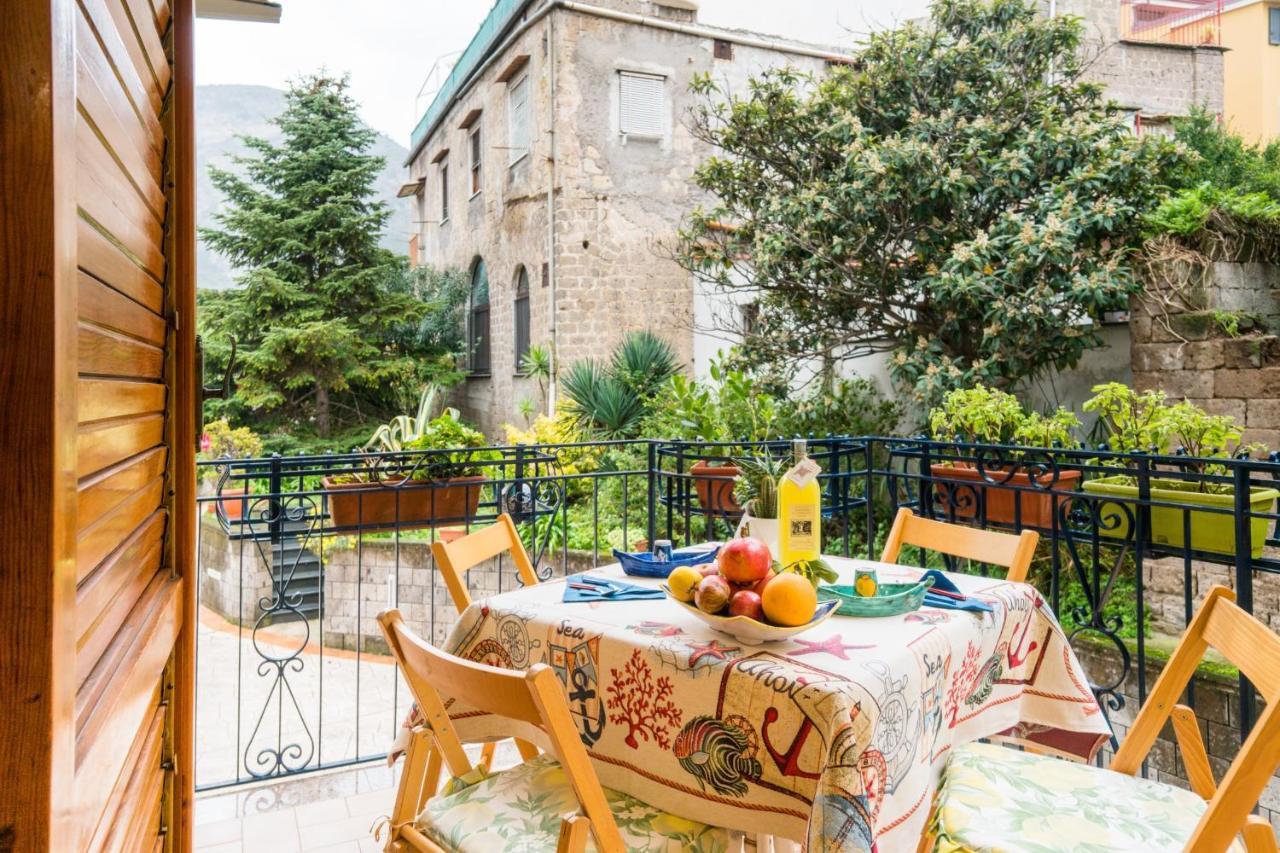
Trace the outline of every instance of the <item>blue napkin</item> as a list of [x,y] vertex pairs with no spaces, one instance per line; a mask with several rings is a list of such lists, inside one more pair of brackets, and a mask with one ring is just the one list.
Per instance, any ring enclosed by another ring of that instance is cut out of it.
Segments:
[[[923,605],[937,609],[958,610],[973,612],[993,612],[992,606],[973,598],[967,597],[963,600],[958,600],[930,592],[926,592]],[[944,591],[962,594],[956,585],[942,572],[935,569],[930,569],[921,578],[930,580],[930,588],[937,588]]]
[[[667,597],[662,590],[639,586],[612,579],[597,578],[585,575],[567,577],[563,598],[564,603],[661,599]],[[584,585],[591,589],[583,589]]]

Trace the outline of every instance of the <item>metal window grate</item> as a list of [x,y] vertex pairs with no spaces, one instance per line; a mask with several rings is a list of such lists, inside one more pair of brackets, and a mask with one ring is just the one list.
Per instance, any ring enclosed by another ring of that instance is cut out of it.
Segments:
[[665,77],[627,72],[619,72],[620,131],[623,135],[646,137],[661,137],[665,130]]
[[518,272],[514,308],[515,368],[520,371],[523,358],[530,349],[530,316],[529,277],[525,267],[521,266]]

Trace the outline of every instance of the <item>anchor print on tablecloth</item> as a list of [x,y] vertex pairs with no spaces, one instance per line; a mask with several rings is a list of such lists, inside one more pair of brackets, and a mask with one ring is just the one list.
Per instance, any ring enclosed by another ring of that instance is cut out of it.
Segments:
[[600,696],[600,684],[598,664],[599,636],[586,636],[584,630],[563,623],[549,631],[547,661],[566,689],[566,698],[581,740],[585,746],[591,747],[599,740],[605,727],[606,711]]

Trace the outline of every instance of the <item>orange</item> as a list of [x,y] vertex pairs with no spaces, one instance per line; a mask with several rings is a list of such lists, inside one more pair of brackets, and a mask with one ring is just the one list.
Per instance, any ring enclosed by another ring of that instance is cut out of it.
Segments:
[[817,599],[815,587],[805,578],[793,572],[785,572],[773,578],[765,587],[762,600],[765,615],[769,622],[783,626],[798,626],[809,622],[813,617],[817,608]]

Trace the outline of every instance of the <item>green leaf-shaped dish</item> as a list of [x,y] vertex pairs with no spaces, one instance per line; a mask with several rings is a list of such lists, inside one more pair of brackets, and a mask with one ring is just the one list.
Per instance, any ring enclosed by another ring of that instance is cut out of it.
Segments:
[[880,584],[876,596],[859,596],[851,585],[820,585],[817,590],[819,600],[836,600],[841,602],[837,610],[838,615],[865,617],[883,617],[897,615],[920,609],[930,584],[927,580],[914,583],[890,583]]

